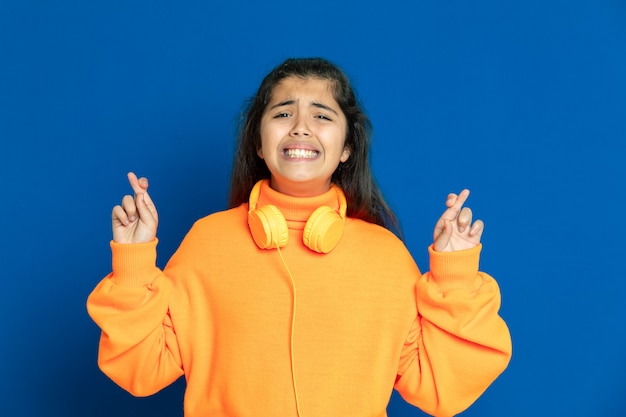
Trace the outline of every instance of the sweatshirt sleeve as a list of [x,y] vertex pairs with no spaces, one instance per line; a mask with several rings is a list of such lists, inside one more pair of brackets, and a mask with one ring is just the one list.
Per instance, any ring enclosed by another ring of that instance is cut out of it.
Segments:
[[183,374],[182,366],[175,333],[168,310],[172,286],[161,270],[156,267],[156,252],[157,240],[149,243],[139,244],[119,244],[111,242],[113,271],[100,282],[88,297],[87,309],[90,316],[102,330],[98,354],[98,365],[103,372],[124,389],[137,396],[145,396],[153,394],[173,382]]
[[507,325],[499,315],[500,301],[500,292],[496,281],[489,275],[478,271],[479,256],[482,246],[458,252],[440,253],[429,247],[431,270],[418,279],[416,290],[418,316],[411,329],[403,350],[397,379],[395,387],[404,399],[434,416],[452,416],[461,412],[471,405],[507,367],[512,353],[511,339]]

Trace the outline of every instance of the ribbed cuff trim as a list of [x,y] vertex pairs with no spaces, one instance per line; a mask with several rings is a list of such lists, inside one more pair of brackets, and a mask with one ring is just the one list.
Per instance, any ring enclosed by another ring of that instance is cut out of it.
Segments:
[[110,245],[112,252],[112,266],[113,274],[111,279],[117,284],[133,287],[139,287],[147,285],[151,283],[159,272],[156,266],[156,247],[158,243],[158,239],[154,239],[153,241],[145,243],[127,244],[121,244],[111,240]]
[[473,248],[459,251],[449,252],[439,252],[435,251],[432,244],[428,249],[430,256],[430,281],[434,283],[443,291],[459,288],[464,288],[472,290],[477,289],[480,285],[482,280],[478,274],[479,262],[482,245],[480,244]]

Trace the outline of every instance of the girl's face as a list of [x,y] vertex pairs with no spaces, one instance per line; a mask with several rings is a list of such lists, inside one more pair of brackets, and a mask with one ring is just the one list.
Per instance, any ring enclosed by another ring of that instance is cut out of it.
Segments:
[[347,126],[346,118],[334,98],[328,81],[316,78],[307,78],[287,77],[275,86],[272,92],[272,97],[265,110],[261,122],[261,147],[257,152],[267,165],[271,174],[271,187],[284,194],[303,197],[319,195],[329,190],[331,177],[340,162],[344,162],[350,157],[350,151],[345,145]]

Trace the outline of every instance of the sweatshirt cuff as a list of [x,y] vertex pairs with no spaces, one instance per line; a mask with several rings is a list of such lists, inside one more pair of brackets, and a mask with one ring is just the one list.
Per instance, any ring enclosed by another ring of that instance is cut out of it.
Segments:
[[438,252],[434,250],[433,245],[429,246],[428,250],[430,255],[430,281],[435,284],[444,292],[450,290],[460,288],[472,290],[478,289],[482,283],[482,279],[478,273],[480,254],[482,247],[482,243],[473,248],[451,252]]
[[159,272],[156,263],[158,238],[152,241],[145,243],[121,244],[111,240],[110,245],[112,252],[112,267],[113,273],[111,278],[114,283],[131,287],[140,287],[150,285]]

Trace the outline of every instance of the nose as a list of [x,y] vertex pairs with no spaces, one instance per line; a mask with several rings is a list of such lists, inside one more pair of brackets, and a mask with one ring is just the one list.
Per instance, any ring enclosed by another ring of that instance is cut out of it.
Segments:
[[290,135],[296,137],[305,137],[310,135],[310,131],[306,122],[305,117],[299,115],[294,118],[294,124],[290,132]]

